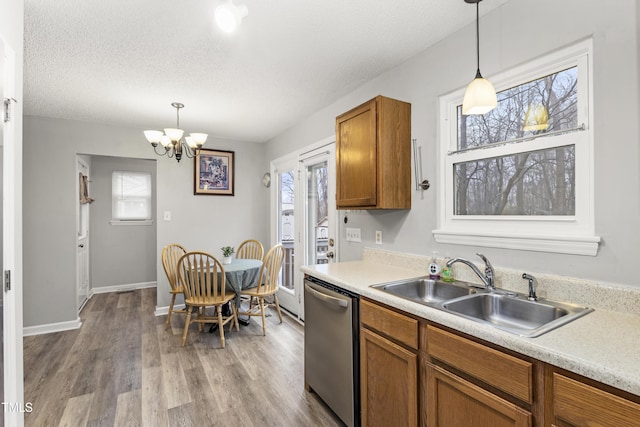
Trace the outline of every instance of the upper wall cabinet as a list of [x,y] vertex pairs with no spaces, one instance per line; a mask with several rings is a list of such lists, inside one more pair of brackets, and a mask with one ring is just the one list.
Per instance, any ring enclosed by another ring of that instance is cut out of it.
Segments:
[[336,118],[336,137],[337,209],[411,209],[411,104],[381,96],[379,96],[341,115]]

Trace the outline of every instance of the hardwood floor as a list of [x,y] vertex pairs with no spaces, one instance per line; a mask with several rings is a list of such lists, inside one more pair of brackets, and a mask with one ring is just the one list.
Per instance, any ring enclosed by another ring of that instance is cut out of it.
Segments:
[[28,337],[24,341],[25,402],[32,402],[33,412],[25,414],[25,426],[336,426],[343,425],[317,396],[304,390],[303,327],[285,315],[281,325],[276,315],[268,317],[267,336],[263,337],[259,319],[252,319],[250,326],[241,326],[239,331],[225,332],[226,348],[221,349],[218,333],[198,332],[197,324],[191,326],[185,347],[180,346],[184,316],[173,314],[171,329],[164,331],[164,317],[155,317],[156,290],[152,288],[125,293],[98,294],[93,296],[80,314],[84,325],[78,330]]

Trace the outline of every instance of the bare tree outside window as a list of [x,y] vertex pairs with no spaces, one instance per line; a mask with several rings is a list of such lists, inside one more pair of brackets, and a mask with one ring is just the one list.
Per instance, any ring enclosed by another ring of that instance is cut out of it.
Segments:
[[326,218],[328,215],[328,197],[327,193],[328,189],[328,181],[327,168],[325,164],[324,166],[315,169],[315,176],[317,187],[317,218],[320,219]]
[[[483,157],[480,153],[476,160],[454,164],[455,182],[455,215],[575,215],[575,146],[567,145],[544,150],[523,152],[513,155],[494,157]],[[457,146],[458,150],[474,149],[531,136],[577,128],[577,67],[573,67],[503,91],[498,94],[498,107],[487,114],[478,116],[464,116],[458,106],[458,131]]]

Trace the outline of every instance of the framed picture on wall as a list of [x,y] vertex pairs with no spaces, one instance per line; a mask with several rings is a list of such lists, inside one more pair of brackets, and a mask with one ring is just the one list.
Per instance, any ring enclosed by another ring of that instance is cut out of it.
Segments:
[[230,151],[201,149],[199,153],[195,158],[194,179],[194,195],[227,195],[234,196],[234,152]]

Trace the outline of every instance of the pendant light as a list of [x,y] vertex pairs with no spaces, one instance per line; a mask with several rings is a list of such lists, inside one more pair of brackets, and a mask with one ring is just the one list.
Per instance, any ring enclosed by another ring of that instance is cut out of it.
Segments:
[[474,80],[470,82],[466,89],[463,101],[462,110],[462,114],[467,115],[480,115],[485,114],[493,109],[497,106],[497,98],[495,90],[492,84],[486,79],[481,76],[479,65],[479,2],[483,0],[463,0],[467,3],[476,4],[476,42],[477,64],[477,71]]

